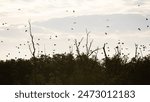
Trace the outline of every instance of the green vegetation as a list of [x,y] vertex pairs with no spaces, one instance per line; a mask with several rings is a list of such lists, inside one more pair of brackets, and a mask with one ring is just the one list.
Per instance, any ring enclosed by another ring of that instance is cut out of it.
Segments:
[[21,59],[15,60],[0,61],[0,84],[20,84],[18,85],[27,84],[47,84],[47,85],[51,84],[68,85],[73,84],[73,85],[77,84],[81,85],[85,84],[88,85],[92,84],[93,85],[97,84],[98,85],[103,84],[101,85],[108,84],[106,85],[113,84],[119,85],[134,84],[150,84],[150,56],[148,56],[141,58],[132,58],[131,61],[127,61],[128,59],[121,57],[118,55],[116,55],[111,58],[105,58],[101,61],[90,58],[87,55],[83,54],[79,56],[74,57],[73,54],[56,54],[52,56],[54,57],[48,57],[50,56],[43,55],[39,58],[34,58],[34,57],[28,60]]

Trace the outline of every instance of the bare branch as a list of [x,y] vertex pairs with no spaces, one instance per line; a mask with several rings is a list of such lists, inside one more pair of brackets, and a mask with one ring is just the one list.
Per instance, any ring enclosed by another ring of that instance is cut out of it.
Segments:
[[139,57],[138,56],[138,50],[137,52],[138,48],[138,44],[135,44],[135,58]]
[[78,42],[78,47],[79,47],[84,38],[82,37],[79,43]]
[[106,60],[108,58],[105,48],[106,47],[106,43],[104,43],[103,49]]
[[[96,50],[91,50],[91,49],[93,42],[93,38],[92,40],[89,44],[89,34],[92,32],[89,32],[86,28],[86,41],[85,45],[86,51],[86,55],[89,57],[94,53],[97,51],[96,55],[97,55],[99,48],[95,49]],[[78,44],[77,39],[75,39],[75,43],[77,54],[80,55],[80,51],[79,47],[82,41],[83,41],[83,36],[79,43]]]
[[[94,52],[95,54],[94,60],[97,61],[97,59],[98,51],[101,49],[98,50]],[[97,46],[97,48],[98,48],[98,47]]]
[[93,43],[93,39],[90,43],[88,50],[89,52],[91,49],[91,47]]
[[80,52],[79,47],[81,44],[84,38],[82,37],[79,43],[77,40],[76,38],[75,40],[75,44],[77,53],[80,57]]
[[91,51],[89,55],[87,56],[90,56],[95,52],[101,49],[98,48],[96,49]]
[[89,32],[86,28],[86,52],[88,56],[89,52],[89,48],[88,45],[89,41],[88,43],[89,39],[89,34],[92,32]]
[[77,40],[75,38],[75,43],[77,54],[80,55],[79,46],[78,48]]
[[[32,52],[32,56],[35,57],[35,53],[36,49],[35,47],[34,38],[32,33],[32,29],[31,25],[30,20],[28,21],[29,25],[29,29],[30,33],[29,31],[30,35],[32,44],[33,51],[30,52]],[[31,46],[30,49],[31,51]]]
[[86,33],[88,36],[91,32],[86,29]]

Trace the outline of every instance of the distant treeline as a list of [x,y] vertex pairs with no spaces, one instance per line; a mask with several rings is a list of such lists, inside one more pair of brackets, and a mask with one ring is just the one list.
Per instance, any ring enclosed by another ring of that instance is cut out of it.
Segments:
[[140,84],[140,85],[144,84],[145,85],[149,84],[150,86],[150,56],[148,56],[141,58],[133,58],[129,61],[126,57],[122,57],[118,55],[114,55],[114,56],[110,58],[108,57],[101,60],[98,60],[94,58],[91,58],[84,54],[76,56],[76,57],[69,53],[70,54],[56,54],[52,57],[46,56],[48,55],[43,55],[39,58],[34,57],[28,60],[22,59],[14,60],[0,61],[0,84],[21,85],[31,85],[35,84],[50,85],[57,85],[55,84],[62,85],[77,85],[75,84],[82,85],[114,85],[112,84],[119,85],[135,85]]

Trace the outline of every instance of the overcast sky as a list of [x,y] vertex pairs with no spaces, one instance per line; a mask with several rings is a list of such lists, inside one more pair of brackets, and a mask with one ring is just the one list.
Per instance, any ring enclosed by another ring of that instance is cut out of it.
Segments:
[[[130,53],[130,55],[134,55],[135,49],[134,43],[145,45],[147,48],[144,52],[142,48],[142,52],[143,54],[147,54],[150,49],[150,14],[150,0],[0,0],[0,46],[0,59],[19,58],[27,58],[31,57],[27,42],[31,40],[30,39],[28,28],[28,20],[31,20],[32,26],[32,30],[36,43],[40,44],[40,46],[36,45],[37,52],[43,53],[43,50],[47,54],[69,52],[69,46],[73,47],[73,51],[75,51],[74,43],[74,39],[80,39],[86,35],[85,30],[91,31],[90,36],[90,40],[94,39],[93,48],[101,47],[107,42],[110,49],[110,55],[114,54],[114,47],[118,45],[116,44],[121,41],[126,44],[120,46],[124,48],[125,55],[126,54]],[[84,50],[83,45],[84,47],[85,41],[84,39],[80,50]],[[100,55],[98,56],[104,56],[101,51],[99,51]]]

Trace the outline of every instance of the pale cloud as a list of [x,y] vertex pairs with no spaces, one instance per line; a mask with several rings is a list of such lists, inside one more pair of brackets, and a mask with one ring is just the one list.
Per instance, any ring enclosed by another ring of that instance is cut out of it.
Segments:
[[[150,9],[150,1],[146,0],[141,1],[135,0],[104,0],[64,0],[66,1],[62,0],[1,0],[0,9],[0,15],[1,15],[3,19],[5,19],[10,22],[17,23],[21,22],[22,23],[28,19],[32,19],[32,21],[38,21],[47,20],[53,18],[60,18],[69,16],[73,16],[92,15],[101,15],[106,14],[104,15],[117,14],[134,14],[149,15]],[[72,10],[76,10],[76,13],[74,14],[73,15]],[[14,22],[14,18],[18,20],[18,22]],[[136,5],[140,4],[141,6],[139,7]],[[68,9],[68,13],[64,12]],[[19,12],[18,9],[21,9]]]

